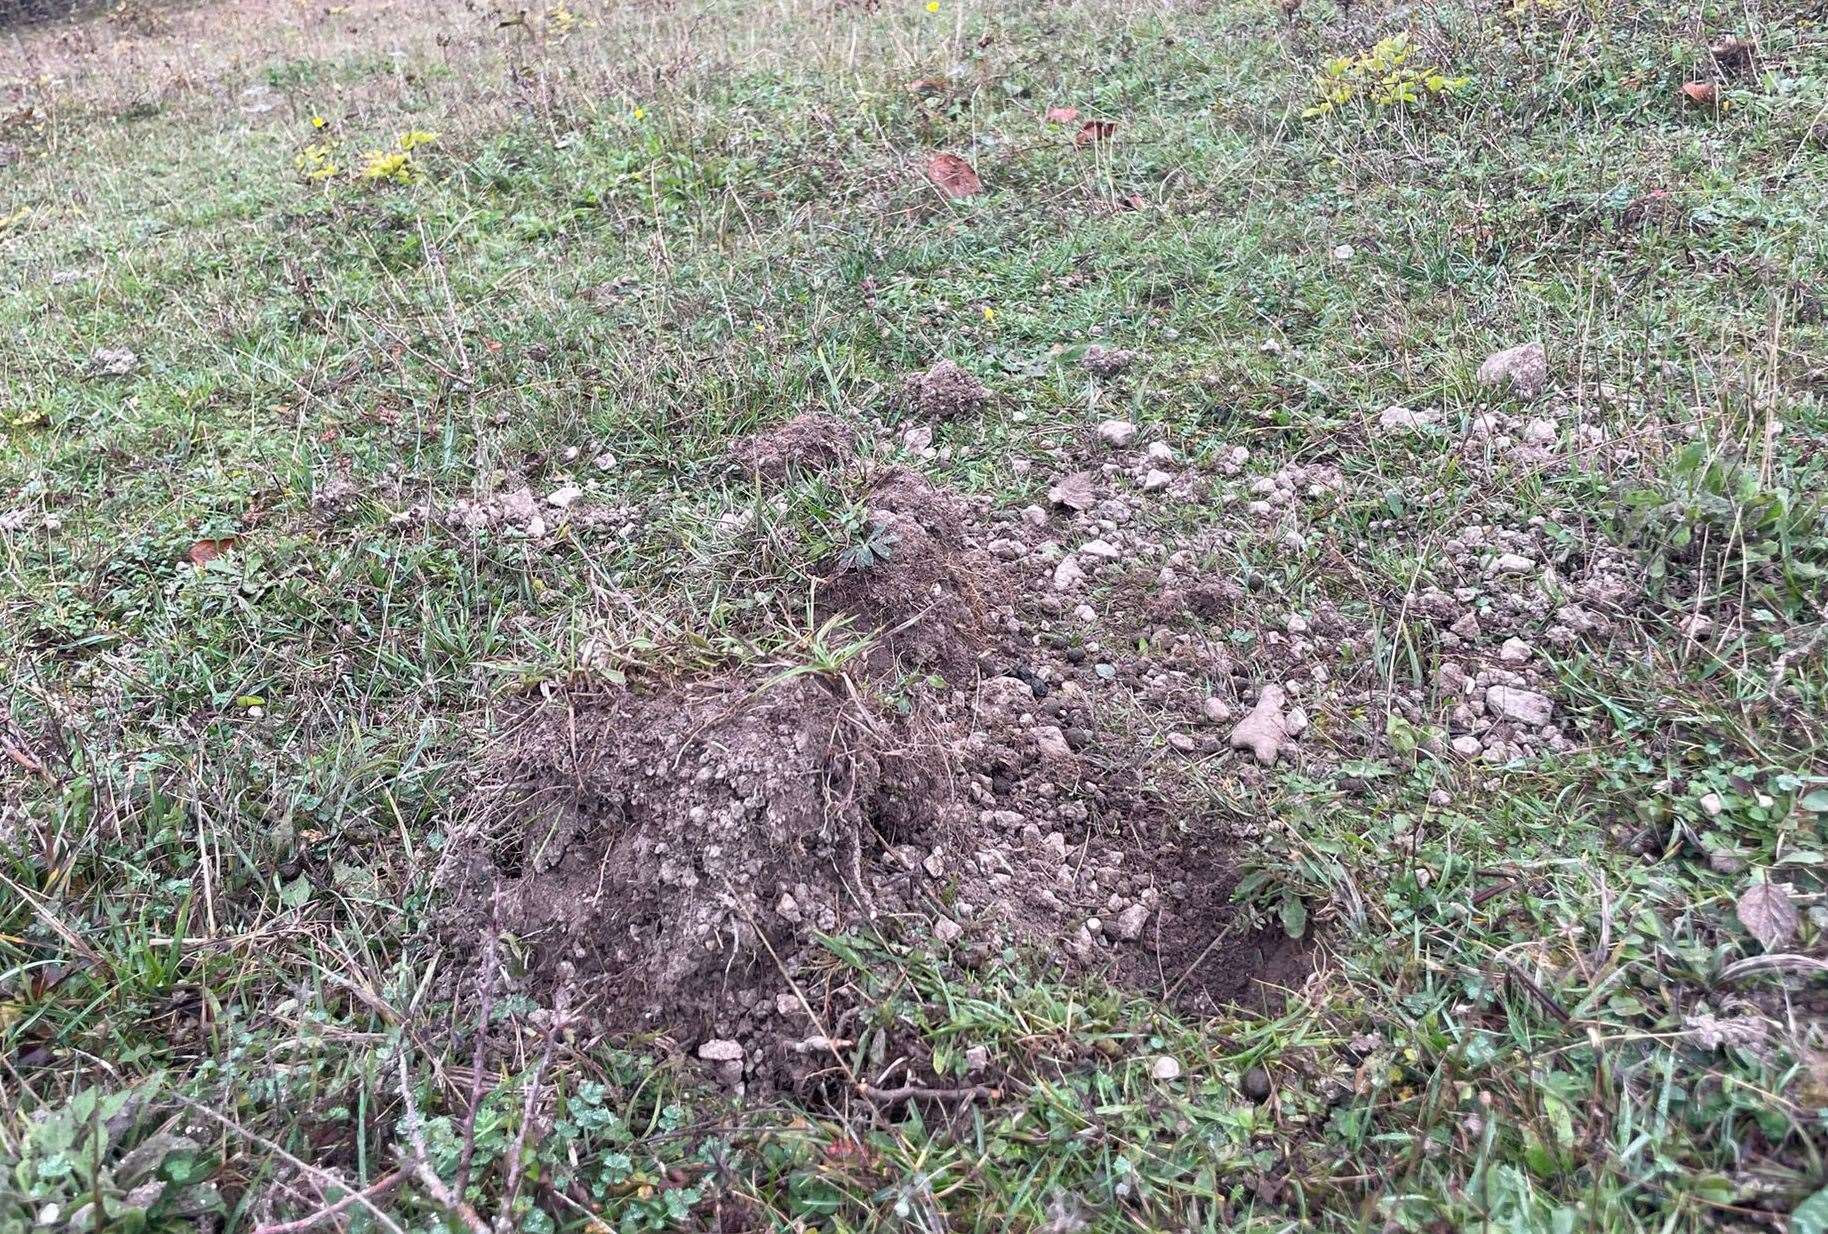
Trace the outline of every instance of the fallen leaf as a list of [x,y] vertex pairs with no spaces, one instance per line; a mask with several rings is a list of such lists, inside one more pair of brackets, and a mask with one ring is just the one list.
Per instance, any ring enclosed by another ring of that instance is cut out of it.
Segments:
[[1112,139],[1117,126],[1115,121],[1101,120],[1087,120],[1073,138],[1075,147],[1082,147],[1097,141]]
[[1789,1215],[1789,1228],[1793,1234],[1823,1234],[1828,1231],[1828,1187],[1824,1187],[1802,1201]]
[[1049,500],[1055,504],[1081,511],[1088,509],[1094,503],[1094,493],[1091,477],[1088,472],[1076,472],[1063,477],[1048,489]]
[[233,537],[215,539],[201,539],[194,542],[186,552],[186,559],[198,566],[203,566],[230,550],[236,544]]
[[1712,83],[1698,82],[1689,82],[1682,85],[1681,91],[1691,103],[1701,106],[1716,106],[1719,101],[1718,87]]
[[1145,209],[1146,204],[1144,199],[1140,193],[1133,192],[1117,198],[1117,206],[1118,210],[1139,211]]
[[1794,933],[1798,924],[1798,914],[1785,886],[1766,882],[1755,884],[1742,893],[1736,905],[1736,915],[1743,926],[1769,951],[1785,943]]
[[906,89],[911,93],[917,95],[927,95],[940,93],[945,90],[945,83],[939,80],[926,78],[921,78],[908,83]]
[[947,196],[957,198],[972,196],[982,191],[982,185],[978,175],[969,163],[961,157],[951,153],[941,153],[933,156],[927,163],[926,173],[930,180]]
[[1067,124],[1077,120],[1080,114],[1077,108],[1056,106],[1047,108],[1044,116],[1045,120],[1050,123]]

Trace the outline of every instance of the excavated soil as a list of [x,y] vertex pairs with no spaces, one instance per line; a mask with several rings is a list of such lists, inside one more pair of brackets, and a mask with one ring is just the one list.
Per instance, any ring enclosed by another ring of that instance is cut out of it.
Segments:
[[1246,929],[1231,902],[1241,825],[1158,786],[1162,750],[1150,731],[1146,692],[1096,673],[1067,642],[1038,636],[1045,620],[1030,585],[991,547],[1038,525],[971,509],[908,470],[875,474],[866,499],[891,555],[868,570],[829,565],[815,603],[877,639],[873,652],[848,676],[725,675],[653,682],[529,704],[487,761],[476,824],[453,847],[447,934],[468,941],[490,923],[514,942],[535,996],[571,982],[571,1001],[610,1031],[649,1032],[717,1059],[725,1078],[808,1088],[830,1078],[829,1053],[808,1039],[843,1035],[860,1006],[818,936],[857,929],[931,949],[965,972],[1014,951],[1039,967],[1102,975],[1200,1014],[1301,982],[1307,951],[1278,932]]

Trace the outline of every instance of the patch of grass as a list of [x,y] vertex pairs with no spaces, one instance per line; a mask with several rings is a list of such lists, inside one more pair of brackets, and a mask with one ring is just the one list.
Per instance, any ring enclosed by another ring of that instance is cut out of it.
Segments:
[[[0,657],[12,683],[0,712],[0,1230],[79,1228],[97,1192],[111,1220],[176,1230],[214,1200],[233,1229],[303,1216],[380,1182],[336,1216],[351,1228],[462,1228],[462,1203],[513,1228],[1607,1230],[1821,1228],[1828,1164],[1828,1038],[1824,1038],[1822,355],[1823,74],[1819,21],[1785,4],[1698,15],[1647,4],[1296,8],[1249,3],[1143,10],[946,4],[572,7],[522,13],[248,5],[172,11],[141,31],[96,24],[21,33],[0,148]],[[1256,822],[1240,919],[1314,937],[1319,967],[1279,1012],[1192,1022],[1021,953],[978,957],[844,935],[827,963],[870,996],[829,1103],[730,1097],[671,1039],[603,1041],[520,993],[496,1000],[490,1029],[513,1047],[473,1074],[476,995],[431,930],[439,864],[503,702],[537,687],[724,668],[841,673],[863,633],[810,619],[808,579],[870,541],[866,494],[818,477],[764,495],[722,463],[732,439],[814,408],[849,418],[876,452],[997,507],[1035,502],[1101,418],[1131,418],[1202,470],[1201,500],[1145,506],[1133,523],[1249,588],[1236,613],[1206,623],[1251,680],[1274,677],[1289,613],[1335,605],[1350,628],[1301,762],[1267,774],[1215,756],[1171,784]],[[1606,630],[1539,644],[1565,742],[1526,759],[1451,757],[1450,647],[1417,598],[1433,587],[1494,622],[1511,619],[1469,527],[1532,533],[1548,571],[1539,628],[1569,603],[1601,611]],[[1398,36],[1467,83],[1427,101],[1303,118],[1324,64]],[[948,357],[991,388],[984,414],[938,425],[929,459],[901,448],[900,375]],[[601,514],[542,537],[449,513],[525,486],[537,500],[568,484]],[[1530,337],[1548,346],[1554,393],[1530,406],[1476,383],[1485,354]],[[855,1091],[899,1051],[988,1094],[880,1104]],[[1754,880],[1786,884],[1797,924],[1768,951],[1734,913]],[[1338,468],[1340,487],[1252,513],[1254,486],[1295,463]],[[349,174],[411,130],[437,131],[406,183]],[[933,150],[967,154],[987,191],[946,201],[918,171]],[[1148,362],[1107,380],[1078,363],[1091,343],[1142,350]],[[1577,590],[1594,562],[1647,585],[1613,604]],[[1042,112],[1060,104],[1118,126],[1083,148]],[[341,174],[307,182],[294,161],[314,141],[334,147]],[[1428,432],[1380,431],[1390,404],[1439,412]],[[413,1153],[416,1121],[434,1177],[388,1178]],[[1553,465],[1513,448],[1546,417]],[[1697,107],[1677,87],[1714,80],[1725,106]],[[1727,33],[1757,48],[1747,64],[1708,52]]]

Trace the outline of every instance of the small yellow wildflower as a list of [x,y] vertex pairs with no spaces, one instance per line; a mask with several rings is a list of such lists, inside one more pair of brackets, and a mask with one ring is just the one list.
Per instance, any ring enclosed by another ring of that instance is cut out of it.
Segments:
[[334,177],[341,172],[332,155],[331,147],[325,143],[312,143],[305,146],[295,158],[295,168],[306,179],[312,181],[323,181]]
[[391,152],[373,149],[364,155],[364,163],[358,174],[359,178],[372,181],[391,180],[398,183],[411,183],[416,175],[409,153],[398,151]]
[[321,115],[313,115],[310,120],[312,127],[320,130],[327,127],[328,123],[327,119]]
[[403,152],[409,152],[419,146],[430,144],[438,139],[437,132],[431,132],[415,129],[401,135],[398,140],[399,149]]
[[647,116],[647,110],[641,106],[636,106],[632,112],[632,117],[634,121],[639,122],[644,120]]
[[940,10],[941,6],[939,0],[928,0],[926,7],[927,12],[931,14],[937,14]]
[[994,308],[985,305],[981,310],[984,321],[989,322],[994,321],[996,314]]

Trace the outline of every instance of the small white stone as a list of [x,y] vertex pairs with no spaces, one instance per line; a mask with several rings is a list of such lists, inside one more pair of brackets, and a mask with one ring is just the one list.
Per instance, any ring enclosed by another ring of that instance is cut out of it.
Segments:
[[743,1059],[745,1051],[741,1043],[727,1039],[707,1039],[697,1048],[697,1056],[702,1060],[721,1063],[738,1062]]
[[1104,931],[1116,939],[1124,941],[1134,941],[1141,938],[1150,916],[1148,907],[1140,903],[1134,903],[1123,909],[1114,919],[1104,922]]
[[1106,419],[1097,426],[1097,435],[1101,441],[1114,447],[1123,447],[1129,445],[1138,434],[1138,426],[1131,422],[1118,419]]
[[1182,1073],[1182,1068],[1178,1061],[1171,1056],[1163,1055],[1155,1058],[1152,1063],[1150,1073],[1152,1078],[1159,1081],[1171,1081],[1179,1078]]
[[1538,726],[1548,723],[1552,715],[1553,701],[1547,696],[1535,691],[1514,687],[1496,685],[1486,689],[1485,700],[1487,707],[1500,716],[1525,724]]
[[1206,698],[1202,704],[1202,713],[1207,722],[1215,724],[1223,724],[1229,721],[1232,716],[1231,707],[1222,699],[1215,696]]
[[1378,417],[1378,427],[1387,431],[1419,431],[1430,427],[1438,422],[1439,416],[1437,412],[1430,410],[1415,410],[1398,405],[1392,405],[1384,410]]
[[1145,460],[1151,463],[1162,464],[1171,463],[1174,458],[1173,450],[1165,442],[1157,441],[1151,443],[1145,452]]
[[1723,812],[1725,803],[1720,794],[1710,792],[1698,799],[1698,805],[1709,818],[1717,817]]
[[1059,562],[1053,573],[1053,584],[1056,590],[1063,591],[1070,590],[1084,580],[1085,573],[1073,556],[1068,555]]
[[1063,759],[1070,759],[1073,754],[1059,726],[1041,725],[1031,730],[1036,747],[1044,757]]
[[1534,648],[1520,638],[1512,637],[1506,639],[1500,648],[1500,660],[1508,664],[1520,664],[1528,662],[1534,656]]
[[1115,559],[1121,555],[1120,550],[1114,545],[1104,539],[1095,539],[1082,545],[1078,551],[1088,556],[1105,559]]
[[1151,468],[1146,474],[1142,482],[1143,491],[1158,491],[1166,488],[1172,483],[1173,477],[1169,472],[1156,468]]
[[1452,739],[1451,746],[1455,754],[1465,758],[1473,758],[1478,756],[1483,748],[1482,742],[1476,736],[1464,735]]
[[1289,633],[1298,635],[1307,633],[1310,627],[1306,619],[1298,614],[1291,614],[1286,618],[1285,628]]
[[567,484],[549,493],[546,499],[547,503],[556,509],[564,509],[575,503],[584,493],[580,486]]
[[933,929],[933,939],[941,945],[948,945],[960,938],[964,932],[962,926],[951,918],[942,916],[936,920]]
[[1488,573],[1499,574],[1519,574],[1531,572],[1535,568],[1535,564],[1529,557],[1516,553],[1505,553],[1493,558],[1488,568]]

